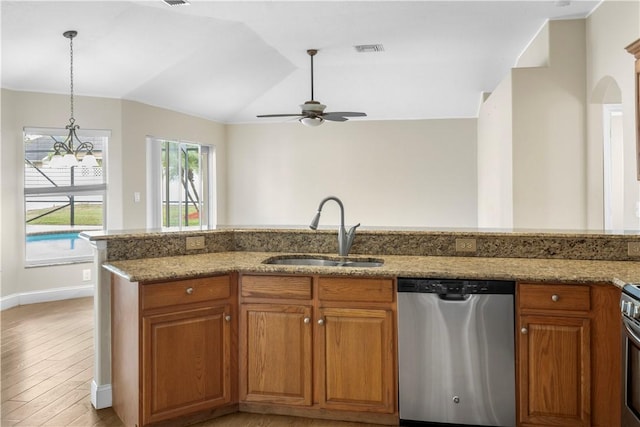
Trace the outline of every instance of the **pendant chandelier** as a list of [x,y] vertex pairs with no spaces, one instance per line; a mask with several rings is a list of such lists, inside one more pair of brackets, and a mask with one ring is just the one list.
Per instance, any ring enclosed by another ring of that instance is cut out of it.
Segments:
[[[82,142],[78,137],[76,132],[80,127],[75,123],[74,112],[73,55],[73,38],[77,36],[77,31],[70,30],[63,33],[64,37],[69,39],[70,43],[70,115],[69,124],[64,127],[68,130],[68,135],[64,141],[59,141],[52,137],[55,141],[53,145],[54,153],[50,162],[50,167],[56,167],[60,168],[80,166],[85,167],[94,167],[99,166],[93,152],[94,145],[90,142]],[[78,159],[81,152],[85,152],[80,162]]]

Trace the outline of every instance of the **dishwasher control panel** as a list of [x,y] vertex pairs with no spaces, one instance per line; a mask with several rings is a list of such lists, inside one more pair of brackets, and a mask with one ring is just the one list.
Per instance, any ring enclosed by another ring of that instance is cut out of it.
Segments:
[[480,280],[446,279],[398,278],[398,292],[430,293],[441,294],[458,294],[462,295],[479,294],[513,294],[515,289],[515,283],[511,281]]

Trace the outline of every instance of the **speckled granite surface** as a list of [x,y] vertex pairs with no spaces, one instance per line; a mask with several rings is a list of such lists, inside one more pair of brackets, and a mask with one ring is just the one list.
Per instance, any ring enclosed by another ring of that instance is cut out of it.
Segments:
[[[573,259],[623,261],[640,261],[640,257],[628,256],[627,247],[629,242],[640,242],[640,234],[554,233],[526,233],[454,231],[358,231],[351,253],[375,255],[402,255],[499,258]],[[157,232],[119,233],[103,235],[92,235],[90,240],[107,240],[107,258],[109,261],[187,255],[185,240],[187,236],[205,236],[205,249],[189,252],[193,254],[232,251],[263,252],[291,252],[333,254],[337,253],[337,232],[333,230],[312,231],[307,229],[247,229],[229,230],[218,230],[166,233]],[[477,242],[477,252],[455,252],[455,242],[457,238],[475,238]]]
[[[556,283],[609,283],[620,287],[625,283],[640,283],[640,262],[505,258],[495,258],[427,256],[375,256],[385,261],[383,267],[362,268],[340,267],[317,267],[270,265],[262,263],[269,258],[278,255],[271,252],[241,252],[235,251],[193,255],[116,261],[106,263],[105,268],[132,281],[144,282],[170,280],[197,277],[232,272],[317,274],[383,277],[410,277],[494,279]],[[355,255],[349,258],[359,258]]]

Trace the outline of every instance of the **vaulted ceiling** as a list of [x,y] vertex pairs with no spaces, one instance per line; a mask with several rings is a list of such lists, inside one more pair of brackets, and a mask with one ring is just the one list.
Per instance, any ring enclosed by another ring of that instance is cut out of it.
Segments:
[[[226,123],[283,121],[288,119],[256,119],[256,114],[299,113],[299,105],[310,99],[310,65],[306,50],[312,48],[320,50],[315,58],[315,98],[328,106],[327,111],[364,111],[369,116],[360,120],[378,120],[476,117],[482,93],[494,90],[547,19],[585,18],[600,1],[450,1],[230,1],[190,0],[190,5],[170,6],[160,0],[129,1],[1,1],[2,87],[14,90],[69,94],[69,40],[61,36],[65,30],[78,30],[74,43],[74,94],[133,100]],[[383,52],[358,53],[354,45],[382,44]]]

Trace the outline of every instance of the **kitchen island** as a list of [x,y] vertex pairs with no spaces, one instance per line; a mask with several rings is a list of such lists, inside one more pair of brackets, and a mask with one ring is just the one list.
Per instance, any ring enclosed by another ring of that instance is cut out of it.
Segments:
[[[368,249],[349,258],[374,258],[383,262],[382,266],[361,268],[355,267],[294,266],[266,264],[267,260],[274,257],[295,257],[307,254],[331,257],[332,232],[312,233],[297,230],[285,232],[287,239],[279,240],[281,233],[261,230],[253,234],[245,230],[238,232],[224,230],[205,234],[208,240],[207,249],[201,253],[158,256],[172,243],[153,235],[144,237],[128,235],[116,237],[106,245],[97,260],[104,267],[103,284],[108,284],[112,275],[127,283],[146,285],[228,275],[232,282],[244,276],[287,277],[307,277],[315,286],[322,277],[353,279],[389,279],[393,284],[396,277],[423,277],[514,280],[518,282],[549,286],[549,290],[565,285],[572,289],[583,285],[591,289],[592,299],[600,298],[601,291],[608,295],[607,304],[617,310],[616,297],[624,283],[640,282],[640,264],[612,247],[626,249],[628,241],[633,241],[638,236],[543,236],[526,234],[518,237],[525,240],[524,255],[513,251],[515,247],[503,244],[505,240],[514,239],[513,235],[496,234],[493,242],[484,234],[470,235],[479,239],[478,253],[462,256],[450,251],[445,243],[461,237],[469,238],[470,233],[374,233],[363,238],[361,249]],[[581,333],[594,334],[600,340],[604,332],[597,314],[603,307],[594,304],[592,308],[567,314],[572,318],[577,314],[590,322],[591,329],[582,326]],[[595,427],[606,415],[595,405],[577,408],[581,420],[592,420]],[[101,350],[103,371],[96,370],[96,374],[103,374],[110,394],[110,341]],[[583,388],[581,396],[588,400],[590,395],[588,388],[603,381],[603,376],[595,372],[588,383],[579,385]],[[270,410],[269,404],[251,404],[246,410]],[[419,254],[409,255],[403,240],[409,241]],[[508,257],[478,256],[483,250],[498,254],[508,254]],[[573,357],[591,356],[582,343],[580,349]],[[149,245],[134,253],[130,248],[138,246],[132,239],[140,239],[140,246]],[[394,414],[389,418],[380,418],[381,422],[392,424]],[[584,359],[588,364],[589,360],[606,357],[601,354]],[[106,255],[110,243],[115,243],[110,257]],[[566,247],[556,244],[559,237],[567,242]],[[583,250],[602,253],[601,259]],[[136,259],[117,259],[126,253]],[[434,251],[450,256],[433,256],[428,253]],[[99,295],[110,295],[103,285]],[[185,236],[175,234],[170,237],[184,240]],[[346,419],[359,419],[351,412]],[[102,331],[109,330],[105,323],[104,315]],[[101,238],[93,238],[96,245],[100,245]],[[122,243],[128,250],[122,250],[117,243]],[[620,326],[609,322],[607,328]],[[400,242],[393,246],[388,246],[390,241]],[[286,246],[296,251],[282,251]],[[295,414],[313,416],[300,411]],[[561,257],[595,259],[565,259]],[[610,343],[619,341],[609,337]],[[555,240],[551,246],[547,239]],[[561,316],[568,313],[557,311]],[[157,255],[147,257],[143,254]]]

